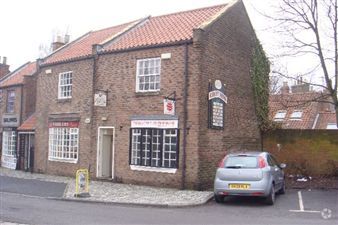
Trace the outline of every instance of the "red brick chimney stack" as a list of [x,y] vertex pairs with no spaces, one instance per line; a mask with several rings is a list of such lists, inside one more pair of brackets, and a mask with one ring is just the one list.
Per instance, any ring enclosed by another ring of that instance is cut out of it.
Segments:
[[7,57],[3,57],[3,61],[1,63],[1,56],[0,58],[0,79],[9,73],[10,73],[9,66],[8,64],[7,66]]
[[290,92],[290,88],[288,84],[288,82],[283,82],[283,85],[281,89],[281,94],[289,94]]

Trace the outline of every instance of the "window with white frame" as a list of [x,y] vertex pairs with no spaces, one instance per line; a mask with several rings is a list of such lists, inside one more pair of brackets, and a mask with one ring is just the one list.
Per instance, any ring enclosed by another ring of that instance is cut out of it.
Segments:
[[328,123],[326,129],[338,129],[337,124],[333,123]]
[[165,129],[143,128],[131,128],[131,138],[130,161],[131,165],[145,166],[149,167],[178,168],[178,129]]
[[58,98],[61,99],[67,99],[72,98],[72,72],[70,71],[68,72],[60,73],[59,76],[58,93]]
[[291,115],[290,118],[292,120],[299,120],[303,117],[302,116],[303,111],[301,110],[294,110]]
[[285,111],[287,110],[281,110],[277,112],[274,117],[274,121],[283,121],[285,118],[287,112]]
[[78,148],[79,130],[78,128],[64,127],[52,127],[50,128],[49,129],[49,160],[58,160],[72,162],[77,162],[78,156]]
[[16,154],[16,132],[14,131],[3,131],[2,146],[2,154],[8,156],[15,156]]
[[9,90],[7,93],[7,113],[14,113],[15,103],[15,91],[13,90]]
[[136,83],[136,92],[144,92],[159,91],[160,89],[160,77],[161,63],[161,59],[159,58],[150,58],[148,59],[143,59],[137,60],[137,64]]

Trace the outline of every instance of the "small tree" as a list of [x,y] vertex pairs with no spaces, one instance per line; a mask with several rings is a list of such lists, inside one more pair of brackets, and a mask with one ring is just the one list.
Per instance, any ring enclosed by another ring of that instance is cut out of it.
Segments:
[[[336,113],[336,120],[338,125],[338,100],[337,95],[338,77],[338,54],[337,31],[338,20],[337,9],[338,5],[336,0],[280,0],[277,13],[269,17],[278,22],[276,30],[280,34],[286,35],[286,40],[282,46],[285,51],[282,56],[288,56],[299,57],[305,55],[312,55],[318,63],[313,65],[309,71],[304,72],[301,76],[304,76],[303,82],[319,88],[323,89],[323,96],[319,99],[312,100],[317,101],[328,102],[333,105]],[[288,78],[296,78],[293,76],[280,71],[274,70],[274,74]],[[310,74],[316,74],[316,78],[308,81],[304,78]],[[320,77],[322,77],[324,82],[322,84]]]

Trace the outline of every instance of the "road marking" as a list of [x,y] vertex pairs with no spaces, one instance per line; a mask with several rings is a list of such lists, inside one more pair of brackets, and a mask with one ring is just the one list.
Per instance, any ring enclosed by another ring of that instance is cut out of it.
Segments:
[[304,210],[304,206],[302,196],[301,191],[298,191],[299,209],[300,208],[299,210],[288,210],[291,212],[298,212],[313,213],[321,213],[321,211],[308,210]]
[[304,211],[304,207],[302,197],[301,191],[298,191],[299,204],[300,210],[300,211]]

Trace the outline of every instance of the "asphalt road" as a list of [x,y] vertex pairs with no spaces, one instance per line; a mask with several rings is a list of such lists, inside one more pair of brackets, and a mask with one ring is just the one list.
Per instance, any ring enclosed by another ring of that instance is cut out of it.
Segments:
[[11,177],[4,176],[0,176],[0,192],[4,192],[17,193],[34,196],[45,197],[62,197],[64,193],[67,184],[63,183],[50,182],[28,179],[22,179]]
[[338,218],[337,201],[338,191],[301,191],[304,205],[304,210],[310,210],[314,211],[326,208],[331,210],[331,218],[327,219],[323,218],[320,213],[300,212],[290,212],[299,208],[298,190],[289,190],[286,195],[278,196],[275,206],[268,206],[255,198],[234,198],[228,199],[224,204],[218,204],[212,201],[205,205],[197,207],[181,208],[160,208],[110,204],[90,203],[76,202],[55,200],[38,197],[33,197],[17,194],[2,192],[0,196],[1,201],[0,208],[0,220],[10,222],[29,224],[124,224],[222,224],[267,224],[271,225],[278,224],[302,224],[307,225],[334,224],[338,224]]

